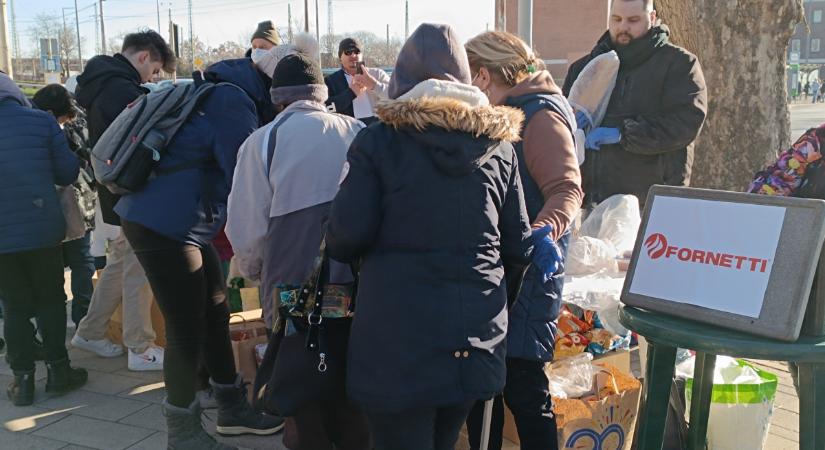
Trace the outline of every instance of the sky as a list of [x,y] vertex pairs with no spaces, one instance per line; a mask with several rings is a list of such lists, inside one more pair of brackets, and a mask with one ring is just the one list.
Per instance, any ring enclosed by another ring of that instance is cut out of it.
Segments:
[[[238,41],[250,35],[259,21],[270,19],[279,27],[287,27],[288,3],[292,6],[293,29],[303,28],[303,0],[193,0],[193,27],[195,35],[212,47],[226,41]],[[107,40],[121,33],[135,30],[142,27],[158,28],[157,3],[159,3],[162,34],[167,38],[170,9],[173,21],[180,24],[184,39],[188,39],[188,0],[105,0],[103,4]],[[96,40],[95,13],[96,0],[9,0],[9,9],[14,4],[17,32],[22,56],[30,55],[34,47],[35,36],[30,31],[35,16],[41,12],[62,18],[63,11],[70,28],[74,25],[74,1],[78,4],[81,37],[84,41],[83,54],[84,59],[93,54]],[[410,33],[422,22],[448,23],[454,26],[461,38],[465,40],[494,26],[494,0],[409,0],[410,18]],[[335,35],[362,30],[370,31],[384,37],[389,23],[391,36],[404,38],[404,0],[333,0]],[[318,0],[321,31],[321,36],[327,33],[327,0]],[[313,33],[315,29],[315,0],[310,0],[310,26]]]

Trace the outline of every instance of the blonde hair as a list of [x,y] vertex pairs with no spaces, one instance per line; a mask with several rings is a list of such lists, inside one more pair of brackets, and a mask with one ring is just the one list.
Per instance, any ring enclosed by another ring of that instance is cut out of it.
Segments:
[[510,33],[497,31],[483,33],[473,38],[464,45],[472,72],[477,72],[481,67],[485,67],[495,77],[510,86],[514,86],[535,71],[544,70],[545,66],[532,49],[518,37]]

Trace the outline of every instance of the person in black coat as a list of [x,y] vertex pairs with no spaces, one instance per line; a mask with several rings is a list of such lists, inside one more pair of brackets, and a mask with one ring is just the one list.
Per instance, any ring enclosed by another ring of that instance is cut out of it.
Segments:
[[377,450],[444,450],[453,448],[460,430],[475,400],[489,399],[504,388],[507,315],[503,260],[528,262],[531,252],[531,232],[521,191],[516,155],[510,141],[518,138],[523,116],[517,109],[490,106],[482,91],[470,85],[470,71],[465,51],[449,25],[421,24],[402,48],[388,91],[391,101],[376,108],[378,121],[361,132],[350,146],[342,184],[330,211],[326,242],[330,257],[342,262],[361,262],[355,317],[351,329],[347,379],[349,397],[365,410]]
[[356,118],[368,124],[374,121],[374,108],[378,101],[387,97],[387,91],[390,78],[384,71],[378,68],[369,68],[363,65],[363,46],[355,38],[345,38],[339,43],[338,56],[341,63],[341,69],[325,78],[325,83],[328,89],[329,97],[325,104],[334,107],[336,112]]

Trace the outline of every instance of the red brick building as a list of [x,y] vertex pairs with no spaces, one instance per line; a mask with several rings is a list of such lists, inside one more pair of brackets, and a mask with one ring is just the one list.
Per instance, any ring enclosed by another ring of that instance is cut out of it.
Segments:
[[[577,59],[591,51],[599,37],[607,30],[609,14],[610,0],[533,0],[533,46],[543,60],[556,80],[563,80],[566,75],[568,66]],[[518,24],[518,0],[505,0],[506,4],[505,18],[507,31],[517,34]]]

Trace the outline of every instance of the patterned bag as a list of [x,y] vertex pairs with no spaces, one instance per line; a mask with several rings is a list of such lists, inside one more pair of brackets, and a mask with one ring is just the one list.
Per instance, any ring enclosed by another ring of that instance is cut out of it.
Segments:
[[779,155],[776,161],[765,169],[757,173],[747,191],[751,193],[780,196],[794,197],[811,196],[810,189],[805,186],[812,183],[815,187],[823,183],[817,179],[819,174],[823,172],[819,169],[822,164],[822,153],[821,144],[825,138],[825,123],[818,128],[812,128],[799,138],[793,146]]

